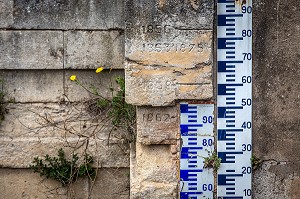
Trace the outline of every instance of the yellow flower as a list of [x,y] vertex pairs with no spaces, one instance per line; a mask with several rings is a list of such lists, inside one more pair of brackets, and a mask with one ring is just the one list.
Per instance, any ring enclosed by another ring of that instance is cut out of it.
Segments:
[[76,75],[72,75],[71,77],[70,75],[70,80],[72,81],[76,81],[77,79]]
[[100,67],[96,69],[96,73],[100,73],[104,68],[102,67]]

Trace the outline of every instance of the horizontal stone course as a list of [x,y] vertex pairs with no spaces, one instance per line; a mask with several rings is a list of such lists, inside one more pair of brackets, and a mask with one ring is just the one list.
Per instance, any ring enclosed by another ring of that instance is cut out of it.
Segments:
[[130,188],[129,179],[130,173],[129,168],[101,168],[98,172],[96,182],[92,185],[91,183],[91,186],[93,186],[91,193],[91,199],[99,199],[100,196],[101,198],[102,199],[110,199],[114,198],[123,199],[129,199],[129,192]]
[[[0,186],[1,198],[18,199],[29,199],[33,198],[44,199],[52,198],[59,199],[69,199],[71,195],[77,199],[84,199],[88,198],[93,199],[97,199],[101,196],[101,199],[109,199],[113,198],[124,199],[129,199],[129,168],[102,168],[98,169],[97,176],[95,182],[89,181],[87,177],[76,179],[78,180],[69,187],[61,187],[60,183],[54,180],[44,178],[37,173],[33,173],[33,171],[28,169],[16,169],[0,168],[0,181],[2,182]],[[69,195],[66,195],[68,191]]]
[[61,69],[65,68],[72,69],[95,69],[99,67],[103,67],[109,69],[123,69],[124,53],[124,34],[119,31],[37,31],[9,31],[0,31],[0,56],[1,60],[0,65],[0,69]]
[[125,70],[126,90],[126,99],[128,103],[141,106],[142,105],[163,106],[174,105],[176,99],[180,99],[185,100],[189,99],[204,100],[210,100],[213,95],[211,65],[192,69],[184,69],[168,67],[166,68],[153,68],[133,63],[127,65]]
[[10,103],[5,107],[7,111],[4,116],[5,118],[0,127],[0,138],[5,137],[13,139],[18,138],[43,138],[54,137],[62,139],[67,138],[76,138],[84,136],[87,137],[96,137],[99,139],[112,143],[123,143],[129,136],[127,132],[121,129],[115,129],[112,125],[110,121],[101,121],[107,116],[105,112],[100,112],[96,109],[95,104],[77,103],[64,103],[60,104],[56,103],[28,103],[24,104],[20,103]]
[[124,24],[123,17],[124,13],[123,8],[124,4],[123,0],[112,0],[108,1],[102,0],[83,0],[79,1],[75,0],[62,1],[58,0],[51,0],[39,1],[31,0],[27,1],[19,0],[5,0],[4,3],[0,1],[0,13],[2,13],[0,20],[0,28],[27,29],[110,29],[123,28]]
[[20,168],[27,168],[32,162],[34,157],[38,156],[43,158],[47,153],[51,156],[57,156],[57,150],[63,147],[68,155],[76,149],[75,153],[81,154],[82,158],[84,153],[83,153],[88,143],[87,152],[93,156],[95,160],[95,166],[100,167],[129,167],[128,149],[128,145],[120,143],[107,145],[108,144],[107,140],[89,139],[89,141],[83,138],[69,138],[67,139],[51,137],[53,138],[13,138],[1,137],[0,140],[0,163],[1,167]]
[[[124,72],[121,70],[105,70],[100,73],[96,74],[94,70],[41,70],[0,70],[0,79],[3,83],[3,91],[6,95],[6,100],[18,103],[33,103],[50,102],[48,103],[58,102],[62,103],[66,101],[69,102],[81,102],[91,100],[97,98],[98,96],[93,94],[94,91],[97,91],[99,95],[110,99],[112,95],[110,88],[114,88],[114,94],[118,91],[119,87],[114,79],[117,77],[124,77]],[[70,75],[76,75],[80,84],[70,80]]]
[[10,101],[25,103],[30,102],[58,102],[62,99],[64,92],[63,86],[64,84],[63,76],[64,72],[61,70],[8,70],[0,70],[0,78],[3,82],[3,91],[6,95],[7,100]]
[[[1,194],[1,198],[18,199],[29,199],[33,198],[44,199],[52,198],[59,199],[68,199],[67,192],[67,187],[62,187],[60,183],[54,180],[46,179],[42,177],[37,173],[33,173],[33,171],[28,169],[18,169],[0,168],[0,179],[1,183],[0,188]],[[88,182],[86,178],[80,178],[70,187],[69,191],[74,195],[76,195],[76,199],[86,199],[88,196]]]
[[13,14],[12,9],[13,11],[13,5],[14,1],[12,0],[3,0],[5,1],[0,1],[0,27],[9,27],[13,22]]

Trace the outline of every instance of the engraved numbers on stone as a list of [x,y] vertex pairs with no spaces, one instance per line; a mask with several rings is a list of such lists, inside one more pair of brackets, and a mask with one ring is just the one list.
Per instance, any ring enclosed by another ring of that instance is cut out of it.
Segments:
[[142,25],[141,28],[142,33],[146,34],[147,33],[170,33],[171,31],[171,27],[168,25],[155,25],[149,24],[151,25]]
[[144,112],[143,117],[143,121],[146,122],[153,122],[151,121],[158,122],[169,122],[177,116],[171,116],[170,114],[158,113],[149,113],[145,114]]
[[136,81],[137,85],[151,90],[157,90],[166,89],[170,89],[175,86],[175,82],[174,82],[167,80],[163,80],[159,78],[153,78],[149,80],[144,79],[140,78]]
[[203,52],[203,44],[199,43],[200,44],[192,43],[168,43],[165,42],[161,43],[143,43],[143,49],[144,51],[153,52],[167,52],[174,51],[177,53],[184,53],[189,52],[187,53],[196,52],[200,53]]

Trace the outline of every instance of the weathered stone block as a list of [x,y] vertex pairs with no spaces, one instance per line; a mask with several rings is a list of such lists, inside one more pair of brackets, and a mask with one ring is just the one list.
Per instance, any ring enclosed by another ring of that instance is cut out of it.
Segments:
[[13,22],[13,11],[12,13],[13,7],[13,1],[11,0],[3,0],[5,1],[0,1],[0,27],[9,27]]
[[[124,72],[121,70],[116,70],[108,71],[110,70],[105,70],[100,73],[96,74],[94,70],[65,70],[65,94],[69,101],[79,101],[91,99],[96,97],[98,97],[91,92],[97,91],[102,97],[112,98],[112,93],[110,89],[112,87],[116,92],[119,87],[116,83],[115,78],[120,76],[124,78]],[[69,79],[71,75],[76,75],[78,80],[79,81],[81,85],[77,84]],[[82,87],[81,84],[89,90],[89,91]]]
[[147,182],[168,183],[173,183],[178,181],[177,176],[177,171],[178,167],[177,163],[173,158],[171,151],[170,145],[150,145],[146,146],[141,144],[137,144],[136,149],[136,162],[137,166],[136,171],[140,178],[139,180]]
[[67,31],[64,36],[65,58],[64,60],[65,64],[65,68],[78,69],[94,69],[98,67],[111,68],[116,68],[123,69],[124,53],[124,34],[118,31]]
[[64,1],[56,0],[49,0],[39,1],[31,0],[27,1],[19,0],[5,0],[8,4],[12,4],[14,6],[6,6],[7,12],[13,14],[13,19],[6,23],[2,22],[7,18],[0,18],[1,29],[11,27],[19,29],[103,29],[124,28],[124,23],[123,18],[124,12],[123,10],[124,4],[123,0],[112,0],[108,1],[100,0],[83,0],[79,1],[75,0]]
[[176,144],[179,138],[179,106],[169,107],[144,107],[137,107],[137,142],[148,145],[153,144]]
[[126,48],[125,55],[127,60],[136,62],[142,65],[148,66],[152,66],[155,68],[164,67],[168,67],[177,69],[196,68],[200,68],[206,65],[211,64],[212,60],[212,31],[196,30],[182,30],[174,29],[174,30],[163,34],[145,33],[139,32],[130,39],[126,31]]
[[84,199],[88,198],[88,180],[84,178],[80,178],[71,186],[69,190],[66,187],[62,187],[60,183],[54,180],[44,179],[44,177],[40,177],[39,174],[35,173],[31,170],[27,169],[6,169],[2,168],[0,171],[0,177],[1,185],[0,183],[1,198],[18,199],[29,199],[33,198],[44,199],[52,198],[61,199],[68,199],[67,192],[69,191],[69,196],[76,196],[76,199]]
[[5,96],[8,100],[13,98],[15,102],[59,102],[63,95],[63,71],[55,70],[46,70],[48,71],[40,70],[0,70],[0,79],[3,80],[3,91],[8,94]]
[[129,199],[129,168],[102,168],[98,169],[97,176],[95,182],[89,181],[87,177],[79,178],[69,187],[62,187],[60,183],[54,180],[46,179],[37,173],[33,173],[33,171],[28,169],[8,169],[2,168],[0,171],[0,175],[1,185],[0,183],[1,198],[18,199],[29,199],[33,198],[44,199],[48,198],[63,199],[71,199],[69,198],[84,199],[88,198],[95,199],[109,199],[113,198],[124,199]]
[[61,31],[0,31],[0,60],[1,58],[0,67],[2,69],[63,69],[63,32]]
[[140,27],[135,30],[146,28],[146,26],[151,25],[153,26],[152,30],[158,33],[166,27],[163,25],[172,25],[172,27],[180,28],[185,29],[212,29],[213,25],[214,2],[209,0],[189,1],[173,0],[175,1],[158,0],[160,1],[134,0],[125,0],[126,26],[130,25]]
[[1,152],[0,157],[0,163],[1,167],[26,168],[32,163],[34,157],[38,156],[43,158],[47,153],[51,156],[57,156],[57,152],[59,148],[64,148],[67,154],[69,154],[76,149],[76,153],[83,154],[84,149],[87,149],[87,152],[93,156],[95,160],[95,166],[100,167],[129,167],[128,146],[125,144],[115,144],[107,145],[107,140],[96,139],[72,138],[13,138],[1,137],[0,142],[0,148]]
[[203,100],[209,100],[213,98],[213,88],[212,84],[204,84],[186,85],[183,84],[179,85],[177,90],[176,91],[176,95],[178,99],[182,99]]
[[212,67],[212,29],[212,18],[213,2],[204,0],[202,1],[156,1],[150,2],[146,1],[128,0],[125,5],[126,15],[125,62],[126,86],[126,102],[136,105],[169,106],[174,104],[175,100],[180,99],[188,99],[209,100],[212,96],[212,77],[211,73]]
[[126,99],[129,104],[142,105],[165,106],[174,104],[176,99],[190,99],[207,100],[211,99],[213,95],[212,82],[211,65],[193,69],[169,68],[160,68],[146,67],[135,63],[127,65],[125,70],[126,82]]
[[92,185],[91,198],[92,199],[99,199],[99,197],[102,199],[110,199],[114,198],[123,199],[129,199],[129,189],[130,191],[129,177],[130,173],[129,168],[103,168],[99,169],[95,183]]
[[54,137],[59,138],[82,137],[82,136],[91,138],[96,137],[100,138],[110,143],[121,143],[130,138],[128,133],[121,129],[116,129],[112,125],[110,121],[102,121],[106,116],[105,112],[101,113],[96,107],[92,108],[92,104],[80,103],[68,103],[64,104],[52,103],[28,103],[24,104],[20,103],[12,103],[6,106],[7,113],[4,115],[5,117],[0,126],[0,137],[7,137],[12,139],[17,138],[41,138]]
[[134,187],[133,190],[131,192],[131,199],[142,199],[140,198],[147,199],[163,199],[161,198],[168,199],[176,199],[178,198],[177,194],[178,190],[178,187],[176,183],[160,184],[162,183],[149,183],[145,185],[141,185],[140,189],[139,190],[135,192]]
[[131,198],[143,198],[147,199],[160,198],[168,198],[173,199],[177,198],[178,186],[178,160],[171,151],[172,146],[168,145],[150,145],[146,146],[136,142],[136,153],[132,160],[131,170],[133,169],[135,170],[130,172],[134,175],[131,179]]

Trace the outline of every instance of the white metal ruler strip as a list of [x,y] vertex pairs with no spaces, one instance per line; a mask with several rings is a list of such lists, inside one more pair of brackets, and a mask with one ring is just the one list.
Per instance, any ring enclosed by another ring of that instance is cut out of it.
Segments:
[[214,126],[213,122],[214,108],[214,104],[198,104],[180,103],[180,122],[181,142],[180,169],[180,199],[213,199],[214,182],[213,169],[211,168],[203,168],[204,164],[204,157],[208,157],[214,150],[214,136],[213,132]]
[[252,194],[251,184],[252,172],[251,164],[252,148],[252,0],[218,0],[217,7],[217,81],[218,87],[217,94],[217,145],[218,157],[222,159],[220,168],[217,177],[217,193],[218,199],[250,199]]

